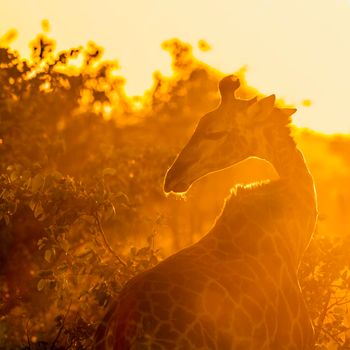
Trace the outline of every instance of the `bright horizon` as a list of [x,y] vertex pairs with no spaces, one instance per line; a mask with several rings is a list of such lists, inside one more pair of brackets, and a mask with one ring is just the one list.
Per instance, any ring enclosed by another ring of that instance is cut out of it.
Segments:
[[[17,40],[11,46],[19,50],[22,55],[29,56],[28,44],[41,30],[42,19],[49,20],[51,27],[50,36],[56,40],[58,50],[86,44],[90,39],[105,48],[104,58],[119,60],[121,73],[127,79],[126,90],[129,95],[141,94],[151,87],[153,71],[159,70],[168,76],[171,72],[169,55],[160,48],[163,41],[175,37],[193,45],[195,57],[227,74],[247,65],[247,82],[267,94],[274,94],[299,108],[293,120],[296,125],[327,133],[350,133],[350,25],[350,0],[296,0],[292,1],[280,0],[218,0],[214,2],[209,0],[177,1],[152,0],[142,1],[80,0],[72,1],[18,0],[2,4],[0,16],[0,37],[14,27],[19,33]],[[197,47],[197,41],[205,39],[213,49],[202,53]],[[303,107],[303,100],[311,100],[311,106]]]

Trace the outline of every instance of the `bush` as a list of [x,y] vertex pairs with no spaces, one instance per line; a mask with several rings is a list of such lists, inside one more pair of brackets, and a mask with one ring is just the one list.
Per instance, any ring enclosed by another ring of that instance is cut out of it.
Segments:
[[[124,78],[118,75],[118,63],[102,60],[102,49],[94,43],[56,53],[54,40],[39,34],[32,44],[32,58],[28,62],[8,47],[0,48],[0,198],[0,348],[59,349],[78,349],[91,347],[93,334],[110,301],[116,298],[126,282],[138,273],[155,265],[163,257],[196,239],[205,232],[222,204],[222,197],[231,183],[224,174],[214,187],[210,179],[204,179],[200,190],[194,189],[187,202],[164,198],[162,184],[165,171],[200,116],[218,103],[216,83],[221,73],[193,58],[190,46],[177,40],[166,41],[163,46],[172,55],[174,75],[169,79],[155,73],[154,86],[142,97],[129,98],[123,90]],[[319,232],[312,243],[300,271],[301,283],[315,327],[319,349],[333,348],[344,349],[348,348],[346,309],[348,303],[349,277],[348,237],[336,239]],[[241,97],[249,97],[257,92],[246,85],[242,71],[237,73],[242,81]]]

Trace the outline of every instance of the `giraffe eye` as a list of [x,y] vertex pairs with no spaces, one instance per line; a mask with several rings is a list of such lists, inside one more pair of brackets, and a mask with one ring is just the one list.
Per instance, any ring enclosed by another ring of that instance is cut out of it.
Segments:
[[216,140],[221,138],[227,134],[227,132],[225,131],[219,131],[217,132],[210,132],[206,133],[205,137],[208,139],[212,140]]

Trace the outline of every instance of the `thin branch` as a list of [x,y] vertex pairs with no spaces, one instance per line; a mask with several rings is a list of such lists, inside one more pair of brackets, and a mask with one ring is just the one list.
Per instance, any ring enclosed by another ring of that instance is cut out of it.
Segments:
[[331,304],[327,307],[327,311],[328,311],[334,307],[335,306],[340,306],[345,305],[349,303],[350,303],[350,299],[346,299],[347,296],[342,297],[344,298],[338,298],[340,299]]
[[118,256],[110,245],[107,239],[101,224],[101,222],[99,218],[98,213],[95,213],[95,219],[96,221],[105,246],[108,251],[117,259],[119,263],[123,265],[125,267],[127,267],[127,264]]
[[329,287],[343,290],[344,288],[341,286],[334,284],[330,284]]
[[[71,349],[72,345],[74,341],[74,338],[70,333],[68,338],[69,340],[70,341],[68,345],[67,344],[67,340],[66,342],[65,349],[67,350]],[[72,323],[76,324],[76,321],[78,316],[78,312],[77,311],[75,315],[74,322]]]
[[328,331],[326,329],[322,328],[322,331],[326,334],[331,338],[332,338],[334,342],[338,345],[342,345],[341,339],[340,341],[339,338],[337,338],[332,334]]
[[30,350],[31,350],[31,343],[29,333],[29,327],[30,319],[28,319],[26,325],[26,333],[27,341],[29,349]]
[[338,336],[343,333],[346,333],[349,329],[347,326],[346,329],[338,331],[339,332],[335,333],[335,336]]
[[72,304],[72,300],[71,300],[68,308],[64,317],[62,321],[62,324],[54,340],[51,345],[50,350],[54,350],[54,347],[60,336],[64,328],[66,319],[68,315]]
[[333,291],[329,290],[326,297],[326,301],[323,309],[319,316],[317,325],[315,331],[315,337],[316,343],[319,338],[321,330],[323,330],[323,327],[324,321],[326,317],[328,309],[328,306],[330,302],[332,292]]

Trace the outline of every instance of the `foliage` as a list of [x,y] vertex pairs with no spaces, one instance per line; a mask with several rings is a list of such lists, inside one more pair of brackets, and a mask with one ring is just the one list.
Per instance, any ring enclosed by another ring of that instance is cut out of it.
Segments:
[[349,237],[346,237],[340,241],[334,242],[330,239],[323,236],[317,235],[309,248],[300,270],[300,276],[302,283],[303,292],[308,306],[311,317],[314,321],[316,339],[318,344],[317,349],[328,349],[333,343],[333,348],[342,349],[348,349],[350,346],[350,340],[348,336],[349,327],[348,312],[348,307],[350,300],[350,276],[349,272],[350,258],[348,253]]
[[[31,44],[32,56],[30,62],[9,48],[0,47],[0,233],[0,348],[59,349],[90,348],[93,334],[110,300],[116,297],[125,283],[136,274],[155,265],[160,258],[189,243],[205,232],[222,204],[225,183],[229,187],[228,175],[220,181],[203,180],[209,189],[202,187],[184,202],[164,198],[162,190],[163,176],[172,159],[200,116],[215,106],[218,100],[216,82],[220,73],[193,58],[190,46],[177,40],[166,41],[163,46],[172,55],[174,75],[169,79],[155,73],[154,86],[141,97],[128,98],[123,91],[124,78],[118,75],[118,63],[101,60],[103,49],[93,44],[56,53],[54,40],[41,33]],[[302,286],[315,326],[319,349],[333,348],[344,349],[348,347],[346,309],[350,279],[348,268],[350,261],[346,250],[349,243],[346,235],[336,241],[320,232],[312,243],[300,271]],[[239,71],[242,81],[241,97],[250,97],[256,92],[245,83],[243,73]],[[185,243],[180,237],[188,237]]]

